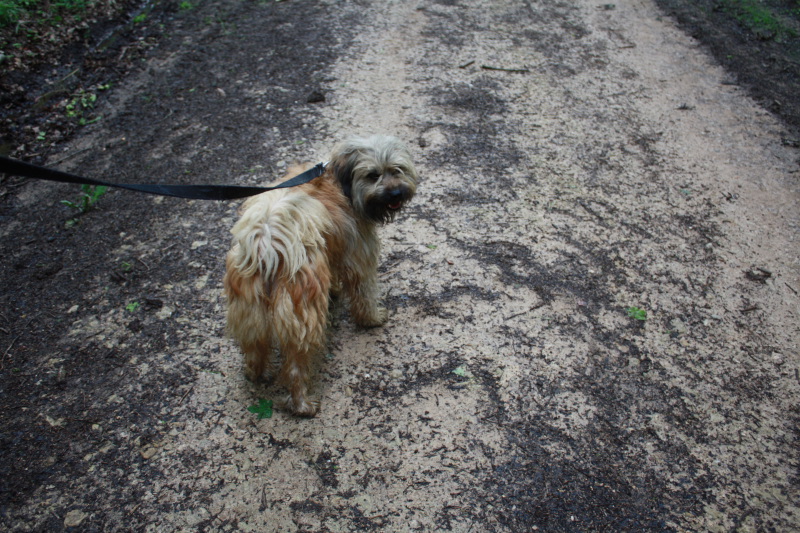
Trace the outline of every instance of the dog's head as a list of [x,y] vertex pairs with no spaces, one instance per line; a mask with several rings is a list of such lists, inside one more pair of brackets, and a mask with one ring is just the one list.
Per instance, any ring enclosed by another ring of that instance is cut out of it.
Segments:
[[349,198],[357,216],[376,222],[390,222],[395,215],[415,194],[418,177],[409,153],[400,140],[391,136],[376,135],[366,138],[357,137],[347,140],[334,150],[329,164],[345,195]]

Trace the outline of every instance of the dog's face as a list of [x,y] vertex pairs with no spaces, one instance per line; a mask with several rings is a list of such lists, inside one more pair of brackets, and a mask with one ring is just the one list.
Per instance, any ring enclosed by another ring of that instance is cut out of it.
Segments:
[[393,137],[377,135],[366,138],[352,138],[335,149],[330,163],[345,195],[350,199],[357,216],[370,221],[381,223],[392,221],[395,215],[415,194],[418,177],[409,153],[401,141]]

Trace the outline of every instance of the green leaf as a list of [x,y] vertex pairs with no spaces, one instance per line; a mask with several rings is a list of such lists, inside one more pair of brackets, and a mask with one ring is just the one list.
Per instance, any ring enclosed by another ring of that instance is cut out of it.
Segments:
[[273,401],[259,398],[259,403],[248,407],[248,411],[258,415],[258,419],[271,418],[273,413]]
[[637,320],[643,321],[647,320],[647,314],[645,310],[637,307],[629,307],[626,311],[628,316]]
[[104,194],[107,192],[108,186],[101,185],[97,185],[93,190],[91,194],[92,199],[93,203],[98,199]]
[[466,368],[465,366],[460,366],[455,369],[451,372],[454,374],[461,377],[469,377],[469,373]]

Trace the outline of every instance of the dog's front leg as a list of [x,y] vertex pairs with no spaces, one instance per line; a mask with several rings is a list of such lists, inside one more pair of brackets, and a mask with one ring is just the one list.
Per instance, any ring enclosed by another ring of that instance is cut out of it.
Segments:
[[388,318],[388,310],[380,305],[379,298],[380,291],[377,280],[377,272],[373,271],[365,272],[351,272],[344,277],[343,288],[350,302],[350,312],[355,324],[366,327],[376,327],[385,324]]

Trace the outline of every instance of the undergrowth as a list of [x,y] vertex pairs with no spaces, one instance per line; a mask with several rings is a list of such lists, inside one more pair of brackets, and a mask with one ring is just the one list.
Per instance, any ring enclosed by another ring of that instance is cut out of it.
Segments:
[[720,0],[718,6],[735,19],[741,25],[761,39],[773,39],[780,41],[798,37],[798,25],[800,25],[800,2],[796,1],[788,2],[767,2],[759,0]]
[[64,21],[65,17],[79,17],[90,6],[97,2],[93,0],[0,0],[0,28],[27,23],[35,23],[46,20],[54,24],[58,24]]

